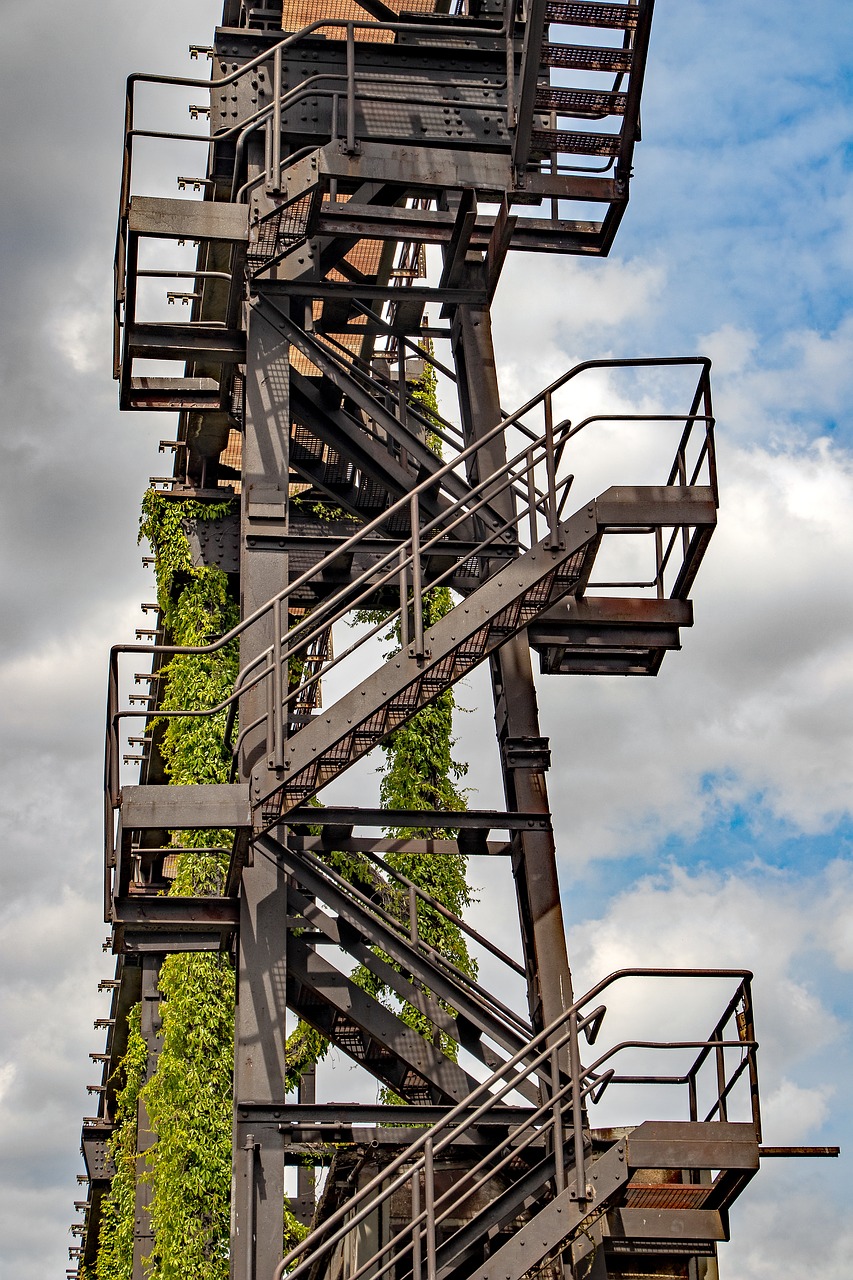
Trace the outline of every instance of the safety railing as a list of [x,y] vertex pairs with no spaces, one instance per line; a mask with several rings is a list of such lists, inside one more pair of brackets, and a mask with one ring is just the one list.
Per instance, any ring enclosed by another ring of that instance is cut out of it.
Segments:
[[[424,660],[423,600],[425,591],[458,578],[460,561],[471,568],[471,588],[498,571],[510,558],[523,553],[543,536],[554,547],[574,477],[568,468],[570,440],[580,431],[616,415],[591,417],[574,426],[567,420],[555,424],[555,397],[573,380],[589,370],[696,367],[699,377],[686,414],[618,414],[620,421],[680,426],[678,443],[665,482],[671,489],[704,483],[717,498],[708,360],[685,358],[587,362],[566,373],[513,414],[506,417],[381,514],[348,537],[330,542],[330,553],[218,640],[206,646],[120,645],[111,650],[108,686],[105,774],[108,863],[113,856],[113,810],[119,804],[121,737],[126,720],[227,715],[225,741],[235,756],[247,734],[265,727],[267,754],[272,764],[283,759],[285,742],[299,721],[295,711],[323,678],[349,660],[370,641],[396,627],[403,655],[419,664]],[[161,710],[149,698],[141,708],[122,704],[120,660],[127,655],[151,654],[158,665],[179,654],[213,654],[241,636],[248,628],[267,617],[272,621],[273,643],[240,670],[230,694],[214,707]],[[422,506],[453,473],[460,479],[488,454],[489,447],[503,437],[522,442],[512,456],[427,519]],[[318,660],[312,649],[321,634],[353,612],[390,596],[397,601],[371,626],[332,656]],[[682,557],[690,547],[689,529],[673,528],[665,544],[657,527],[642,531],[655,537],[657,567],[653,580],[641,584],[660,592],[666,566],[678,567],[679,536]],[[289,626],[289,604],[308,586],[325,578],[338,564],[350,580]],[[266,690],[264,711],[241,725],[239,738],[232,742],[238,704],[243,695],[261,686]],[[407,523],[411,532],[388,543],[385,529]],[[349,569],[359,551],[368,557],[368,566],[358,573]],[[544,420],[544,430],[536,431],[527,420],[535,410]],[[306,663],[307,676],[291,678]],[[633,589],[638,585],[628,580],[620,585]]]
[[[672,488],[695,486],[704,481],[716,499],[717,490],[708,360],[700,357],[587,362],[571,370],[461,451],[381,514],[331,546],[328,554],[218,640],[203,646],[120,645],[111,650],[107,702],[106,785],[108,810],[119,805],[120,735],[126,720],[146,719],[156,712],[149,702],[144,708],[121,707],[120,657],[151,653],[159,663],[178,654],[211,654],[225,647],[262,619],[270,619],[274,641],[240,670],[230,695],[213,707],[155,710],[160,719],[228,714],[226,741],[236,752],[247,734],[265,726],[267,754],[272,767],[281,767],[293,710],[319,682],[376,637],[396,627],[403,655],[421,665],[425,655],[423,609],[425,591],[458,579],[460,561],[472,567],[471,588],[543,538],[551,549],[558,546],[560,525],[574,478],[568,468],[570,440],[595,423],[613,421],[680,426],[678,444],[664,484]],[[569,419],[555,423],[555,402],[561,390],[582,374],[592,370],[694,368],[699,374],[687,413],[598,415],[573,426]],[[332,656],[318,662],[311,648],[323,633],[356,610],[372,607],[383,595],[397,600],[377,622]],[[288,608],[311,583],[322,583],[338,565],[348,582],[326,596],[291,627]],[[453,475],[458,481],[479,469],[481,478],[427,519],[422,505]],[[235,745],[231,743],[238,704],[243,695],[261,686],[265,689],[266,707],[254,720],[243,723]],[[664,570],[677,553],[678,528],[674,528],[666,545],[651,526],[643,531],[656,537],[657,567],[652,587],[659,592]],[[490,449],[505,439],[522,443],[507,461],[487,470]],[[406,523],[411,532],[388,543],[386,530]],[[360,552],[368,555],[368,567],[353,573],[354,557]],[[310,655],[310,675],[292,678]],[[537,430],[527,421],[535,411],[545,426]],[[681,534],[684,555],[690,547],[689,528]]]
[[[135,280],[128,281],[128,218],[133,190],[134,145],[138,139],[201,144],[208,148],[234,142],[235,152],[231,201],[246,201],[249,190],[261,182],[271,196],[280,193],[283,167],[294,162],[302,153],[285,157],[282,153],[282,113],[306,98],[326,97],[331,100],[333,126],[329,141],[338,140],[349,154],[356,150],[356,105],[358,101],[399,102],[402,96],[413,105],[440,105],[436,93],[454,86],[456,81],[419,80],[415,75],[398,76],[356,70],[356,32],[425,35],[439,39],[454,32],[454,14],[447,14],[445,23],[433,25],[369,20],[320,19],[285,37],[236,69],[215,79],[136,73],[127,78],[122,165],[114,267],[114,377],[121,376],[121,327],[129,319],[121,314],[126,302],[135,302]],[[196,133],[136,127],[136,89],[141,85],[194,89],[207,93],[224,89],[271,64],[271,100],[234,124],[213,133]],[[293,49],[313,35],[335,30],[343,31],[346,45],[345,70],[340,73],[322,73],[301,81],[297,87],[285,91],[283,80],[284,51]],[[237,184],[248,140],[260,130],[263,135],[264,172],[238,188]],[[465,27],[467,38],[495,37],[496,27]],[[209,186],[208,179],[178,179],[185,185]],[[186,272],[186,276],[201,278],[204,273]],[[418,95],[419,84],[425,92]]]
[[[727,1104],[740,1081],[748,1091],[746,1107],[758,1142],[761,1133],[750,973],[746,970],[627,968],[600,981],[459,1103],[321,1222],[281,1260],[273,1278],[308,1276],[335,1254],[381,1206],[410,1199],[411,1211],[405,1223],[379,1242],[372,1254],[347,1271],[347,1280],[377,1279],[391,1272],[420,1280],[436,1276],[437,1254],[461,1219],[486,1213],[486,1206],[505,1192],[510,1179],[500,1179],[513,1166],[512,1182],[518,1181],[520,1164],[542,1162],[539,1189],[525,1188],[542,1202],[565,1190],[572,1176],[580,1200],[586,1198],[586,1172],[589,1158],[583,1135],[592,1125],[592,1113],[605,1091],[623,1083],[681,1087],[687,1095],[686,1119],[697,1120],[693,1097],[697,1073],[711,1056],[717,1063],[717,1096],[707,1120],[725,1121]],[[588,1067],[581,1066],[580,1035],[592,1044],[598,1038],[607,1010],[597,999],[614,984],[636,979],[734,981],[735,990],[707,1039],[626,1041],[613,1046]],[[454,1144],[500,1119],[501,1104],[524,1084],[535,1084],[542,1100],[522,1121],[507,1121],[507,1137],[493,1145],[442,1193],[436,1181],[436,1163]],[[669,1075],[618,1072],[618,1060],[636,1047],[670,1053],[699,1052],[688,1070]],[[729,1068],[726,1051],[739,1053],[738,1066]],[[733,1018],[737,1027],[729,1040],[724,1034]]]

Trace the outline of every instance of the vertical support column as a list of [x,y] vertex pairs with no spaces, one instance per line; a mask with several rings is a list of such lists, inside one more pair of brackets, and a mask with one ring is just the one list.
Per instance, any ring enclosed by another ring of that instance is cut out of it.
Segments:
[[[137,1150],[134,1219],[132,1280],[144,1280],[147,1273],[143,1260],[153,1253],[155,1242],[150,1217],[150,1207],[153,1191],[151,1183],[144,1179],[146,1154],[156,1141],[156,1135],[152,1134],[146,1106],[140,1098],[137,1104]],[[145,1079],[146,1084],[156,1071],[160,1045],[158,1035],[160,1028],[158,977],[163,956],[145,953],[142,957],[141,999],[141,1033],[147,1048]]]
[[[527,974],[529,1009],[535,1029],[550,1024],[572,1001],[573,995],[558,884],[553,834],[550,830],[519,833],[514,843],[513,864]],[[499,650],[490,660],[497,734],[508,810],[550,814],[545,773],[548,765],[547,743],[542,739],[527,635],[523,632]],[[458,307],[455,319],[453,341],[466,446],[494,426],[501,414],[489,309]],[[489,474],[506,462],[505,441],[495,436],[477,455],[471,478]],[[512,515],[512,499],[508,492],[495,505],[504,504],[504,515]]]
[[[316,1190],[315,1183],[316,1173],[315,1166],[299,1165],[297,1171],[297,1196],[293,1209],[298,1220],[306,1226],[310,1224],[314,1214],[316,1202]],[[316,1103],[316,1068],[313,1067],[301,1077],[299,1089],[299,1102],[307,1104]]]
[[[233,1172],[231,1270],[232,1280],[254,1280],[271,1276],[283,1253],[284,1151],[276,1125],[262,1125],[241,1118],[240,1102],[283,1105],[285,1097],[286,928],[287,900],[285,876],[280,867],[251,848],[242,877],[235,1031]],[[275,534],[286,535],[288,514],[289,352],[287,341],[250,307],[247,325],[247,353],[242,474],[241,531],[241,617],[250,615],[287,584],[288,553],[276,547]],[[244,737],[239,766],[241,779],[256,782],[269,769],[266,724],[261,724]],[[273,615],[270,611],[241,638],[240,661],[242,667],[273,643]],[[266,681],[240,699],[241,724],[249,725],[268,710]],[[260,535],[273,535],[272,541],[258,541]]]

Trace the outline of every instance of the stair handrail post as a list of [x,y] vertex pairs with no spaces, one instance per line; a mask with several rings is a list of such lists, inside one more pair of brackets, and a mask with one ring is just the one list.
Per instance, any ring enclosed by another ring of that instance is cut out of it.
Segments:
[[272,679],[273,653],[266,654],[264,675],[265,691],[265,717],[266,747],[268,762],[273,760],[275,753],[275,740],[276,736],[275,727],[276,720],[275,715],[275,704],[273,683]]
[[[550,1058],[551,1083],[550,1090],[553,1097],[552,1114],[553,1146],[555,1165],[555,1191],[558,1196],[565,1190],[566,1185],[565,1168],[564,1133],[561,1101],[559,1097],[559,1055],[556,1048],[552,1048]],[[573,1103],[576,1091],[573,1080],[572,1095]]]
[[572,1120],[574,1140],[575,1180],[578,1201],[586,1201],[586,1181],[583,1125],[584,1121],[581,1091],[581,1069],[578,1030],[577,1001],[569,1014],[569,1056],[572,1087],[571,1093]]
[[409,927],[410,940],[413,946],[419,947],[419,936],[417,910],[417,892],[415,884],[410,883],[408,893]]
[[408,586],[408,571],[407,556],[405,546],[401,545],[398,552],[399,566],[398,580],[399,584],[400,612],[400,645],[403,652],[407,651],[410,643]]
[[534,452],[532,444],[526,455],[526,474],[530,547],[535,546],[538,540],[537,521],[537,497],[534,473]]
[[412,1280],[422,1280],[422,1272],[423,1266],[421,1232],[419,1219],[421,1215],[420,1178],[420,1171],[416,1164],[413,1170],[411,1181],[412,1231]]
[[285,734],[284,685],[283,663],[288,659],[282,644],[282,600],[277,596],[273,603],[273,660],[272,683],[273,715],[273,752],[270,764],[277,772],[284,769],[284,738]]
[[410,501],[412,589],[413,599],[413,628],[414,634],[413,655],[419,663],[425,656],[424,639],[422,570],[420,538],[420,514],[418,493],[413,491]]
[[273,62],[273,90],[271,151],[267,190],[269,194],[279,194],[281,187],[282,114],[281,100],[282,96],[282,46],[280,42],[274,49]]
[[556,485],[556,463],[555,458],[552,393],[550,389],[545,392],[543,401],[545,425],[545,456],[547,483],[547,518],[549,533],[548,547],[553,553],[559,549]]
[[435,1196],[433,1149],[433,1138],[428,1136],[423,1149],[424,1173],[424,1198],[426,1218],[425,1223],[427,1273],[427,1280],[436,1280]]

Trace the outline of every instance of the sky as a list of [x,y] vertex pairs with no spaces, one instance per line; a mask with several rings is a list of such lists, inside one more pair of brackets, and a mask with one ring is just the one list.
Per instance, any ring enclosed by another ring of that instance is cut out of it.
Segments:
[[[840,1161],[767,1161],[732,1212],[733,1241],[720,1251],[723,1280],[798,1280],[805,1273],[846,1280],[853,1248],[850,1102],[853,945],[853,483],[851,270],[853,266],[853,11],[841,1],[657,0],[631,203],[607,261],[511,256],[494,303],[502,402],[511,409],[580,360],[605,356],[706,354],[712,357],[721,497],[720,523],[694,589],[695,623],[656,680],[544,677],[538,682],[543,729],[552,741],[551,790],[571,959],[579,991],[620,965],[726,965],[753,969],[767,1144],[841,1144]],[[5,39],[0,59],[5,161],[0,234],[2,274],[2,615],[0,619],[0,1278],[31,1280],[65,1272],[82,1116],[95,1108],[84,1087],[97,1078],[86,1057],[101,1047],[91,1022],[108,1011],[96,983],[110,974],[100,910],[102,731],[107,649],[132,637],[152,588],[136,545],[137,507],[148,478],[169,468],[156,447],[174,428],[166,415],[119,415],[110,364],[112,258],[125,76],[133,70],[188,72],[187,44],[208,42],[220,8],[214,0],[120,4],[113,0],[73,0],[47,8],[2,1]],[[458,754],[469,761],[472,805],[501,805],[483,673],[461,688]],[[512,932],[513,903],[487,879],[474,920]]]

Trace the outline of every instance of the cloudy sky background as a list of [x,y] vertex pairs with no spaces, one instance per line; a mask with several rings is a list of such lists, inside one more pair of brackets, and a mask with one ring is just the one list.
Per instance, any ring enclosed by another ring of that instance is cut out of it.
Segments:
[[[768,1143],[850,1143],[853,937],[853,665],[851,560],[853,556],[851,70],[853,13],[842,1],[658,0],[631,204],[609,261],[511,259],[495,303],[504,404],[514,406],[578,360],[601,356],[708,353],[714,360],[722,518],[695,590],[696,625],[656,681],[553,678],[539,682],[543,724],[555,751],[551,782],[572,957],[580,989],[622,964],[723,964],[753,968]],[[132,69],[190,71],[186,45],[207,42],[220,10],[215,0],[128,5],[102,0],[25,7],[3,0],[2,101],[6,177],[2,201],[3,338],[2,597],[0,792],[0,1277],[35,1280],[64,1273],[81,1119],[93,1109],[84,1086],[96,1078],[86,1054],[101,1047],[91,1021],[107,1010],[95,987],[113,963],[100,952],[100,800],[103,703],[107,646],[131,636],[152,589],[135,544],[138,504],[149,475],[166,472],[156,444],[172,430],[166,416],[118,415],[110,370],[111,269],[125,75]],[[722,1274],[734,1280],[846,1279],[853,1250],[850,1162],[768,1162],[733,1212],[734,1242],[722,1251]],[[459,752],[471,760],[472,804],[500,805],[483,679],[464,689]],[[484,889],[479,913],[493,931],[512,928],[512,902]]]

